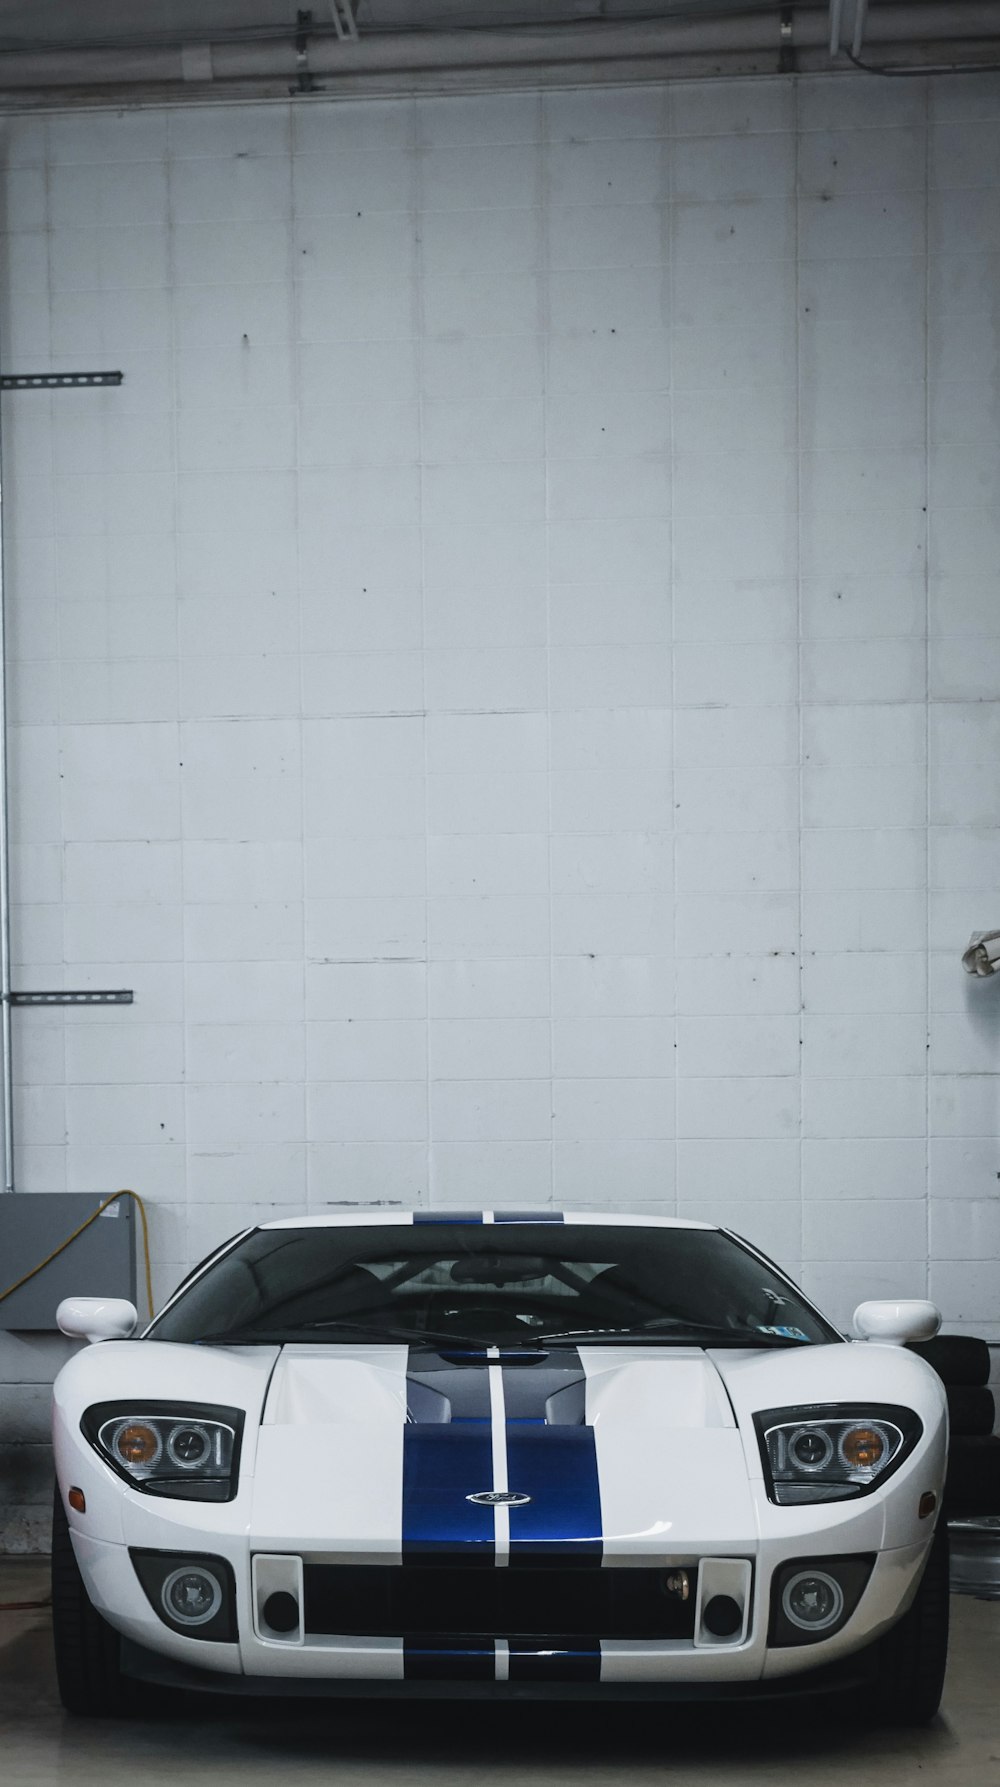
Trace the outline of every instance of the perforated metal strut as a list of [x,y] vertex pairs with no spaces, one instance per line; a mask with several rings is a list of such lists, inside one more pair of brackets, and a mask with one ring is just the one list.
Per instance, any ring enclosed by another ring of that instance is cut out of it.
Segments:
[[129,989],[97,990],[57,990],[38,991],[10,991],[9,1001],[12,1006],[42,1006],[101,1005],[129,1005],[133,1003],[133,991]]
[[0,390],[51,389],[105,386],[121,386],[125,375],[120,371],[86,372],[31,374],[7,374],[0,376]]

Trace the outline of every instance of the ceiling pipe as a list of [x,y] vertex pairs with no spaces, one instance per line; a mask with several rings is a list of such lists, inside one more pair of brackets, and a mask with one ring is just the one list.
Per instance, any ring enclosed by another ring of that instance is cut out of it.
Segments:
[[8,792],[8,733],[6,613],[4,574],[3,502],[5,496],[2,466],[2,434],[0,434],[0,1066],[2,1106],[3,1193],[12,1193],[14,1189],[13,1066],[11,1010],[11,951]]
[[[340,40],[332,30],[308,35],[308,69],[313,78],[352,78],[550,69],[600,68],[605,77],[619,65],[689,58],[740,55],[777,62],[781,50],[829,51],[830,15],[827,6],[792,11],[790,36],[782,35],[780,11],[718,17],[489,30],[415,32],[362,35],[358,41]],[[204,79],[216,90],[232,82],[296,82],[301,70],[292,31],[287,40],[219,41],[199,45],[200,56],[189,45],[7,52],[0,54],[0,93],[52,92],[62,89],[195,87]],[[928,4],[904,4],[878,8],[867,17],[866,48],[994,41],[1000,36],[996,7],[987,0],[934,0]]]

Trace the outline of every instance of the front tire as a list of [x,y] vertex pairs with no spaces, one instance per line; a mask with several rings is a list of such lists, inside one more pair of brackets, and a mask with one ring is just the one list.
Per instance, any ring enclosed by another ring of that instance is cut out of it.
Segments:
[[128,1711],[130,1698],[134,1704],[134,1686],[122,1674],[120,1663],[120,1637],[98,1613],[89,1600],[73,1550],[65,1511],[57,1482],[54,1499],[51,1572],[53,1629],[58,1687],[62,1703],[70,1713],[86,1717],[116,1716]]
[[938,1712],[947,1664],[949,1613],[949,1552],[947,1528],[942,1518],[935,1536],[925,1570],[911,1608],[880,1642],[878,1679],[875,1694],[876,1710],[881,1717],[896,1725],[917,1726],[928,1724]]

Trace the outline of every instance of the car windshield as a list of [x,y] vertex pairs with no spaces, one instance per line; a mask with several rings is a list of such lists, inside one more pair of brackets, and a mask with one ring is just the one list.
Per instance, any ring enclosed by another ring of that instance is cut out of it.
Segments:
[[805,1302],[783,1275],[737,1238],[719,1230],[604,1224],[451,1222],[263,1229],[250,1232],[189,1283],[147,1332],[152,1340],[248,1345],[256,1342],[377,1343],[526,1347],[593,1344],[777,1346],[840,1340],[840,1336]]

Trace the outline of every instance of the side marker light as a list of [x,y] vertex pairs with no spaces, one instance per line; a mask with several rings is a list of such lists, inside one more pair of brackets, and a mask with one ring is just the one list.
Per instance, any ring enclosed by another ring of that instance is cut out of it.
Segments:
[[934,1492],[928,1491],[921,1495],[918,1506],[918,1514],[920,1519],[926,1519],[934,1512],[937,1505],[937,1498]]
[[68,1502],[71,1508],[82,1514],[86,1512],[86,1501],[84,1493],[80,1488],[74,1486],[69,1489],[67,1497]]

